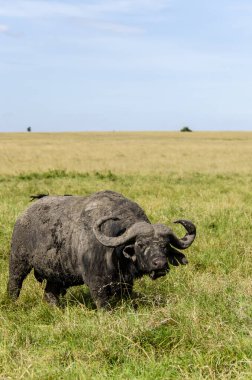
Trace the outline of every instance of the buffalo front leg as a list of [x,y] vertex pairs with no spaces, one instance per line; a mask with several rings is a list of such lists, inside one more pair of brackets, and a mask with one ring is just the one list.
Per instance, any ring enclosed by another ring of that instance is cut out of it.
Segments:
[[111,308],[111,306],[116,304],[120,299],[125,298],[130,298],[132,294],[133,283],[129,283],[115,282],[111,282],[107,284],[97,285],[97,283],[95,287],[90,288],[91,295],[94,300],[96,304],[97,308],[107,308],[107,309]]
[[98,309],[101,308],[109,309],[110,308],[111,294],[111,290],[109,285],[100,285],[96,284],[96,286],[90,286],[90,290],[91,296],[95,303]]

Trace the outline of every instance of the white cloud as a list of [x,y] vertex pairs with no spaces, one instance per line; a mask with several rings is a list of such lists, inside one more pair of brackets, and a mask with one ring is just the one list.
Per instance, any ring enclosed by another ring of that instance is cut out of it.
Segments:
[[171,0],[102,0],[85,2],[78,0],[70,0],[63,2],[58,0],[54,1],[44,0],[0,0],[0,17],[7,19],[46,19],[50,18],[59,19],[76,19],[84,25],[96,29],[119,34],[131,34],[143,32],[143,27],[138,25],[127,16],[141,16],[141,20],[147,22],[169,6]]
[[130,13],[159,12],[169,6],[171,0],[107,0],[109,1],[101,0],[95,3],[90,2],[83,4],[83,2],[77,1],[72,1],[66,2],[42,0],[36,1],[32,0],[15,0],[11,1],[4,0],[0,0],[0,15],[7,17],[20,17],[24,18],[39,17],[84,17],[104,15],[111,15],[121,13],[121,14]]
[[113,32],[119,34],[138,34],[143,32],[143,29],[136,26],[128,25],[125,24],[107,21],[97,20],[83,20],[83,24],[86,26],[100,30],[104,31]]
[[5,34],[9,32],[9,27],[7,25],[1,24],[0,25],[0,34]]

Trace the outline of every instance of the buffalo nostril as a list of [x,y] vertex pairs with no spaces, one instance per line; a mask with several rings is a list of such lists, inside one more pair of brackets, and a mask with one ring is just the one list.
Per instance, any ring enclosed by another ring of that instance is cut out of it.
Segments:
[[154,258],[156,259],[153,259],[153,266],[161,268],[165,266],[167,263],[167,261],[163,259],[158,258]]

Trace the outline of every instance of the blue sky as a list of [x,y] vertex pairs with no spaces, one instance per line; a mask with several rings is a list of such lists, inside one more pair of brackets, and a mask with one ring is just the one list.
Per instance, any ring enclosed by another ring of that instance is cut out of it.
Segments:
[[103,0],[86,1],[70,0],[0,0],[0,131],[25,131],[28,126],[37,131],[154,130],[177,130],[186,125],[195,130],[252,130],[252,1],[240,0]]

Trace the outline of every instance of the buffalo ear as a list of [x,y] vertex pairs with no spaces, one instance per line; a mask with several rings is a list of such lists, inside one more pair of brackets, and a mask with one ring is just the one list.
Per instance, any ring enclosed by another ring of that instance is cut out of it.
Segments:
[[170,251],[169,252],[167,256],[169,263],[175,266],[181,265],[185,265],[188,264],[188,261],[185,255],[178,251],[173,248],[168,250]]
[[123,250],[123,254],[125,258],[129,259],[134,262],[136,261],[136,258],[134,245],[130,245],[126,246]]

